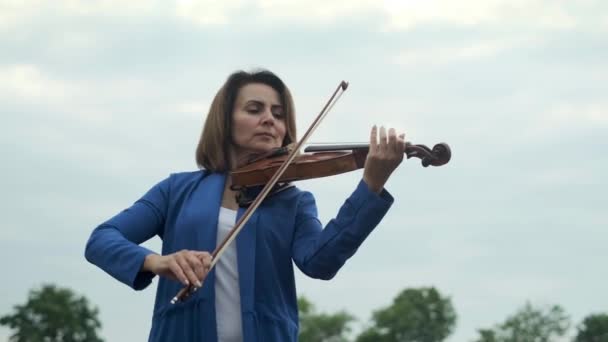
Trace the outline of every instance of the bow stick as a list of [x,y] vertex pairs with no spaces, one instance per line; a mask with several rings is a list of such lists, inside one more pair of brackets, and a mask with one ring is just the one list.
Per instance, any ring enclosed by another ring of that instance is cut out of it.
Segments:
[[[332,95],[321,111],[301,139],[293,148],[287,158],[269,181],[264,187],[253,202],[237,222],[220,245],[212,252],[212,260],[208,273],[213,268],[226,249],[233,241],[252,215],[269,193],[291,163],[295,158],[299,150],[319,124],[347,88],[349,83],[342,81]],[[181,289],[176,296],[171,299],[171,304],[174,304],[187,298],[198,289],[196,286],[190,285]]]

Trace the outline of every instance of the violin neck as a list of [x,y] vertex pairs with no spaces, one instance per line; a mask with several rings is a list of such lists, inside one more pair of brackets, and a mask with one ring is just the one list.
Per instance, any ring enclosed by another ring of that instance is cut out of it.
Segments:
[[304,152],[324,152],[341,151],[364,150],[369,150],[369,143],[355,143],[353,144],[338,144],[316,145],[312,145],[305,148]]

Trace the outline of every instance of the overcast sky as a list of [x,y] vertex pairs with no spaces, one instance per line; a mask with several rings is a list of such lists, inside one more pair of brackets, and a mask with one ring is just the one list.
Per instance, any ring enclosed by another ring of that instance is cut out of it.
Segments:
[[[369,319],[371,311],[384,307],[405,287],[433,286],[451,298],[458,315],[457,329],[448,341],[469,341],[477,336],[476,330],[502,321],[529,300],[536,305],[562,304],[576,325],[588,314],[608,311],[607,231],[608,155],[608,2],[601,0],[449,0],[249,1],[46,1],[0,0],[0,99],[1,207],[0,256],[4,267],[0,301],[0,315],[26,300],[28,290],[49,282],[71,288],[99,307],[103,336],[109,341],[144,341],[148,334],[156,284],[137,293],[84,261],[84,246],[93,228],[132,203],[170,173],[196,169],[193,152],[211,99],[231,71],[265,67],[280,75],[294,93],[301,135],[341,80],[350,82],[349,88],[311,139],[317,142],[366,141],[372,124],[396,126],[415,144],[450,143],[453,160],[443,168],[423,169],[417,160],[408,160],[395,172],[386,187],[397,199],[384,220],[336,277],[328,282],[308,279],[297,271],[298,290],[324,311],[348,310],[360,320],[352,326],[358,331]],[[359,171],[346,175],[299,183],[299,187],[314,192],[323,223],[331,219],[363,174]],[[158,238],[146,244],[159,251]],[[1,328],[0,340],[9,336],[9,330]]]

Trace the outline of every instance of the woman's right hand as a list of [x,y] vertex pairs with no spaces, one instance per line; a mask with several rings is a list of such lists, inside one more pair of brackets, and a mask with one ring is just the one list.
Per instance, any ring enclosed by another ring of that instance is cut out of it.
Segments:
[[202,283],[210,269],[212,260],[211,254],[207,252],[187,250],[183,250],[167,255],[149,254],[145,259],[142,270],[151,272],[157,275],[167,277],[174,280],[180,281],[183,285],[188,286],[191,284],[197,287],[201,287]]

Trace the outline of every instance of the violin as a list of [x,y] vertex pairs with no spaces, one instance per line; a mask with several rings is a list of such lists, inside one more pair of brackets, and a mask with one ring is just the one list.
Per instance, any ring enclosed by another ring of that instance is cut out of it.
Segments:
[[[363,168],[369,148],[369,144],[353,144],[333,145],[310,145],[303,151],[312,153],[298,154],[280,177],[278,182],[288,182],[332,176]],[[246,165],[231,172],[232,182],[232,190],[240,191],[253,186],[259,186],[267,183],[285,161],[290,151],[290,146],[275,149],[268,153],[249,161]],[[413,158],[419,158],[423,167],[434,166],[440,166],[448,163],[451,158],[451,151],[448,144],[444,143],[436,144],[432,149],[422,144],[412,144],[406,141],[405,153],[408,159]]]
[[[300,154],[299,150],[348,86],[348,82],[342,81],[303,136],[296,144],[273,150],[251,161],[246,165],[231,172],[233,190],[243,190],[241,194],[251,188],[261,188],[251,201],[247,201],[247,208],[223,241],[212,253],[212,260],[209,271],[213,268],[230,243],[232,243],[264,199],[272,193],[288,188],[291,181],[331,176],[363,168],[370,146],[365,144],[324,146],[310,146],[304,152],[312,152],[308,154]],[[431,149],[423,145],[415,145],[406,143],[405,153],[408,159],[414,157],[420,158],[423,166],[440,166],[448,163],[451,157],[450,147],[444,143],[437,144]],[[182,302],[199,289],[191,284],[181,289],[171,300],[171,304]],[[237,196],[240,205],[241,201]]]

